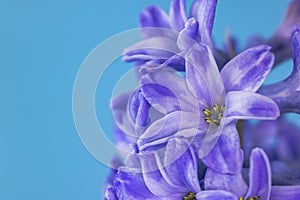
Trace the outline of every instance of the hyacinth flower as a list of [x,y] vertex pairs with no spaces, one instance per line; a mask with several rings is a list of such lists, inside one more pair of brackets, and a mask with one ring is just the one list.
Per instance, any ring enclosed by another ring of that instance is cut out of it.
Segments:
[[129,62],[133,61],[140,65],[148,61],[153,61],[157,63],[163,63],[168,60],[168,65],[173,67],[178,70],[184,70],[184,61],[182,56],[178,56],[181,52],[177,44],[177,39],[178,35],[184,28],[189,19],[192,19],[197,22],[197,40],[198,40],[206,44],[212,48],[211,34],[213,25],[217,0],[195,0],[191,7],[189,17],[186,11],[186,4],[185,0],[172,0],[170,7],[169,16],[160,8],[156,6],[151,6],[143,10],[140,17],[140,27],[144,40],[124,50],[124,55],[123,60]]
[[193,148],[187,140],[183,138],[171,138],[168,142],[163,157],[154,152],[141,153],[128,155],[127,165],[119,168],[117,174],[115,175],[113,185],[107,189],[105,199],[110,200],[137,199],[141,199],[154,200],[158,199],[163,200],[197,200],[195,199],[208,200],[231,199],[236,196],[229,192],[224,190],[213,190],[207,191],[201,190],[200,181],[203,177],[199,177],[198,164],[199,165]]
[[167,141],[168,138],[179,133],[177,128],[185,131],[186,137],[197,136],[196,142],[198,155],[207,166],[223,173],[238,173],[241,168],[241,164],[236,162],[243,157],[240,147],[240,143],[238,133],[236,127],[236,120],[241,119],[262,119],[266,120],[275,119],[279,116],[279,111],[277,105],[268,97],[255,93],[262,84],[272,67],[274,57],[268,46],[260,46],[249,49],[237,56],[227,63],[221,72],[219,72],[216,62],[209,48],[205,45],[195,44],[188,52],[185,57],[186,63],[186,79],[177,75],[172,71],[159,68],[141,77],[142,91],[149,104],[155,108],[166,114],[162,119],[158,120],[146,129],[137,142],[139,149],[144,150],[151,146],[160,145]]
[[[289,199],[293,200],[299,199],[300,193],[300,185],[288,186],[273,186],[271,180],[272,178],[270,164],[267,156],[262,149],[257,148],[252,150],[250,158],[250,165],[248,178],[248,186],[246,183],[242,175],[243,174],[229,175],[216,173],[213,169],[207,169],[204,181],[205,189],[208,190],[224,190],[231,193],[232,197],[228,199],[237,200],[274,200]],[[239,161],[242,162],[242,160]]]
[[300,26],[297,26],[294,30],[292,34],[292,40],[293,62],[293,70],[289,77],[282,81],[262,87],[259,92],[264,95],[268,96],[274,100],[278,105],[280,109],[281,113],[287,112],[291,112],[300,113],[300,57]]
[[259,147],[264,149],[270,160],[272,172],[272,183],[279,185],[291,185],[300,184],[300,174],[299,170],[300,166],[300,129],[294,124],[288,121],[283,117],[282,117],[277,120],[271,121],[260,121],[256,123],[248,122],[246,120],[243,133],[243,147],[245,154],[245,166],[248,166],[248,160],[250,153],[251,149],[255,147]]
[[133,154],[129,156],[126,162],[127,165],[119,168],[118,172],[115,176],[114,185],[115,196],[119,199],[181,199],[194,199],[196,194],[201,191],[198,175],[198,162],[192,146],[183,138],[171,138],[167,144],[163,157],[159,156],[156,152]]

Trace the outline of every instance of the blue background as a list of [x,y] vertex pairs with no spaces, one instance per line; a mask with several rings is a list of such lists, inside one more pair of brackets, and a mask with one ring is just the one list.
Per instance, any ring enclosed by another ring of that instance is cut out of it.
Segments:
[[[150,4],[157,4],[167,10],[169,1],[130,0],[99,1],[91,0],[85,1],[55,0],[51,1],[33,0],[24,1],[10,0],[1,0],[0,5],[0,62],[1,66],[0,81],[1,102],[0,107],[0,200],[17,200],[22,199],[29,200],[63,200],[67,199],[78,200],[92,200],[101,199],[102,188],[108,169],[90,155],[82,144],[77,134],[72,117],[72,90],[77,71],[84,59],[95,46],[112,35],[129,29],[138,27],[138,16],[141,9]],[[223,41],[223,35],[226,28],[230,27],[232,34],[236,36],[244,43],[246,38],[255,32],[267,37],[274,31],[284,13],[288,0],[275,1],[267,0],[255,0],[241,1],[227,0],[219,2],[214,29],[214,37],[219,44]],[[108,98],[115,80],[111,79],[107,83],[107,87],[103,93],[101,106],[106,112],[98,112],[99,118],[103,118],[106,132],[112,132],[111,119],[108,110]],[[287,68],[280,69],[282,73],[288,74],[289,70],[288,63]],[[115,70],[116,76],[121,75],[123,70]]]

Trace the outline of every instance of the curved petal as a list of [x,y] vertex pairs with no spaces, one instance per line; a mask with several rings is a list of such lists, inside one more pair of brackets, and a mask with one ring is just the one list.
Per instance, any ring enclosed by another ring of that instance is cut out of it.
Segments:
[[127,113],[127,104],[131,94],[131,92],[129,92],[120,95],[112,99],[111,102],[110,108],[112,109],[114,120],[118,128],[122,130],[123,132],[132,136],[133,134],[134,136],[134,124],[130,117],[129,119]]
[[204,181],[205,189],[208,190],[224,190],[232,193],[238,196],[238,197],[245,196],[247,192],[248,188],[247,184],[245,183],[241,174],[232,175],[226,174],[217,173],[213,170],[209,168],[208,168],[206,172]]
[[143,176],[140,170],[133,169],[131,168],[121,167],[115,177],[114,183],[116,195],[119,199],[146,199],[153,200],[158,198],[152,193],[150,191],[145,184],[143,177]]
[[140,25],[143,37],[147,38],[149,37],[153,37],[165,35],[165,33],[163,29],[144,29],[142,28],[151,27],[156,27],[169,29],[170,27],[169,19],[168,15],[159,7],[154,5],[149,7],[148,7],[143,10],[140,15]]
[[176,38],[172,38],[168,37],[159,36],[157,37],[152,37],[141,41],[137,43],[132,46],[125,49],[123,53],[123,60],[127,62],[129,62],[139,60],[163,59],[167,59],[171,57],[175,54],[179,52],[179,50],[176,44]]
[[[203,162],[207,167],[212,169],[220,173],[236,174],[241,172],[243,160],[243,153],[240,147],[240,142],[238,133],[234,122],[223,125],[221,124],[218,128],[210,129],[207,134],[218,135],[216,144],[212,144],[215,146],[210,147],[211,151],[203,155],[203,147],[200,148],[198,155]],[[210,141],[205,138],[203,144],[209,143],[210,145]],[[211,130],[214,133],[210,133]]]
[[224,86],[221,79],[216,62],[209,48],[206,46],[198,44],[195,44],[188,52],[185,57],[186,59],[186,77],[187,85],[190,90],[200,101],[204,101],[203,103],[209,108],[215,104],[224,104],[224,94],[225,96]]
[[169,113],[177,110],[181,110],[180,104],[175,94],[169,89],[164,86],[158,84],[152,83],[148,83],[150,84],[143,84],[141,88],[142,88],[143,93],[146,98],[151,104],[155,108],[162,113]]
[[[194,120],[198,118],[192,113],[187,112],[175,111],[165,116],[151,124],[146,130],[143,135],[141,135],[137,142],[138,145],[140,150],[142,150],[151,146],[166,143],[168,139],[176,134],[181,134],[180,131],[181,131],[190,129],[195,130],[185,136],[190,137],[192,137],[199,133],[198,132],[198,127],[202,126],[200,120]],[[203,119],[203,124],[206,125],[206,123]]]
[[166,166],[165,170],[167,175],[169,176],[172,181],[178,185],[184,185],[188,191],[196,193],[200,191],[200,187],[199,183],[198,172],[197,158],[196,157],[195,152],[192,148],[191,144],[187,140],[183,138],[171,138],[168,142],[165,153],[164,162],[164,166]]
[[139,155],[142,167],[144,180],[145,180],[145,183],[149,189],[152,193],[158,196],[167,196],[171,195],[175,193],[180,193],[185,194],[183,193],[188,192],[186,188],[182,185],[178,185],[174,184],[170,178],[166,173],[164,167],[161,162],[158,152],[152,152],[148,153],[143,153]]
[[200,200],[237,200],[238,198],[238,197],[231,193],[226,191],[220,190],[209,190],[207,191],[202,191],[196,194],[196,198]]
[[233,91],[239,91],[241,90],[246,91],[250,91],[254,92],[258,90],[263,83],[272,68],[274,60],[274,55],[269,51],[271,47],[267,46],[260,46],[251,48],[243,52],[235,57],[226,64],[220,73],[223,80],[226,92]]
[[181,77],[174,74],[174,71],[170,71],[168,67],[167,69],[160,69],[156,71],[149,72],[140,79],[141,84],[144,85],[153,84],[158,85],[165,90],[170,91],[168,92],[173,94],[168,96],[168,100],[173,99],[173,103],[177,102],[178,105],[170,105],[172,109],[161,109],[162,107],[158,104],[165,106],[168,102],[164,102],[164,98],[163,94],[159,94],[154,97],[145,90],[143,90],[146,100],[155,108],[162,111],[163,113],[167,113],[174,110],[174,106],[178,108],[179,106],[180,110],[186,111],[195,112],[195,110],[200,110],[197,102],[193,96],[189,91],[186,86],[185,80]]
[[238,119],[262,119],[267,120],[276,119],[280,114],[278,107],[275,102],[271,99],[265,96],[256,93],[241,91],[236,91],[232,92],[229,92],[226,97],[226,101],[225,106],[226,107],[225,114],[226,119],[227,118]]
[[129,113],[132,119],[136,126],[146,126],[149,122],[149,112],[150,106],[148,102],[146,100],[141,92],[141,90],[136,90],[132,95],[130,100],[128,106]]
[[184,27],[185,22],[187,21],[186,10],[186,1],[184,0],[173,0],[171,3],[169,15],[170,19],[170,23],[173,30],[179,31],[183,29]]
[[247,197],[258,196],[262,199],[269,199],[271,191],[271,169],[269,163],[268,157],[267,156],[262,149],[258,148],[256,148],[252,150],[250,158],[250,162],[249,183],[249,188],[248,192]]
[[200,36],[198,31],[199,25],[197,21],[193,18],[191,18],[186,22],[185,27],[180,33],[179,33],[177,41],[177,45],[180,50],[184,52],[188,51],[196,42],[199,42]]
[[211,47],[212,47],[211,35],[214,21],[216,8],[217,2],[217,0],[195,0],[191,8],[191,17],[193,17],[199,22],[200,32],[202,42],[206,44]]
[[294,186],[272,186],[272,189],[270,199],[273,200],[280,200],[285,199],[294,200],[298,200],[300,196],[300,185],[296,185]]

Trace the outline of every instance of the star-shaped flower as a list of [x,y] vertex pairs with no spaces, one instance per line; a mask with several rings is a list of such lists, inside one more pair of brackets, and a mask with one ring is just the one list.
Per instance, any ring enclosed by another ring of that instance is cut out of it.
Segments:
[[220,73],[211,51],[207,46],[196,43],[187,53],[185,57],[186,63],[186,78],[177,75],[172,71],[159,68],[141,77],[142,89],[146,100],[155,108],[161,112],[166,114],[166,116],[149,126],[141,136],[138,141],[139,150],[145,149],[151,146],[160,144],[166,141],[168,137],[178,134],[180,130],[186,130],[186,137],[197,136],[203,139],[197,140],[199,147],[198,155],[206,165],[217,170],[228,173],[238,173],[241,168],[240,164],[236,163],[242,156],[238,133],[236,127],[236,120],[241,119],[276,119],[279,115],[279,111],[277,105],[268,97],[255,93],[261,85],[272,68],[274,57],[268,46],[260,46],[249,49],[238,55],[225,65]]

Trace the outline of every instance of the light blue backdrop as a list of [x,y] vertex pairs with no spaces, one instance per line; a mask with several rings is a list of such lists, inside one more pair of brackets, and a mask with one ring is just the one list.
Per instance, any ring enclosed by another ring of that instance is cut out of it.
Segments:
[[[24,1],[10,0],[1,0],[0,5],[0,62],[1,66],[0,81],[1,102],[0,107],[0,199],[7,200],[92,200],[101,199],[102,185],[109,170],[92,157],[81,143],[74,125],[72,115],[72,92],[74,79],[82,61],[95,46],[110,36],[125,30],[138,27],[138,14],[142,8],[153,3],[158,4],[166,10],[170,1],[133,0],[129,1],[120,0],[104,1],[89,0],[85,1],[55,0],[51,1],[33,0]],[[258,33],[264,36],[270,35],[277,25],[289,0],[274,1],[270,0],[249,0],[245,1],[229,0],[219,1],[214,32],[214,38],[220,43],[226,28],[231,26],[231,32],[243,41],[251,33]],[[114,79],[107,82],[108,86],[100,100],[103,107],[98,114],[103,121],[105,130],[109,133],[112,129],[108,106],[108,99]],[[116,76],[120,75],[122,71],[115,70]]]

